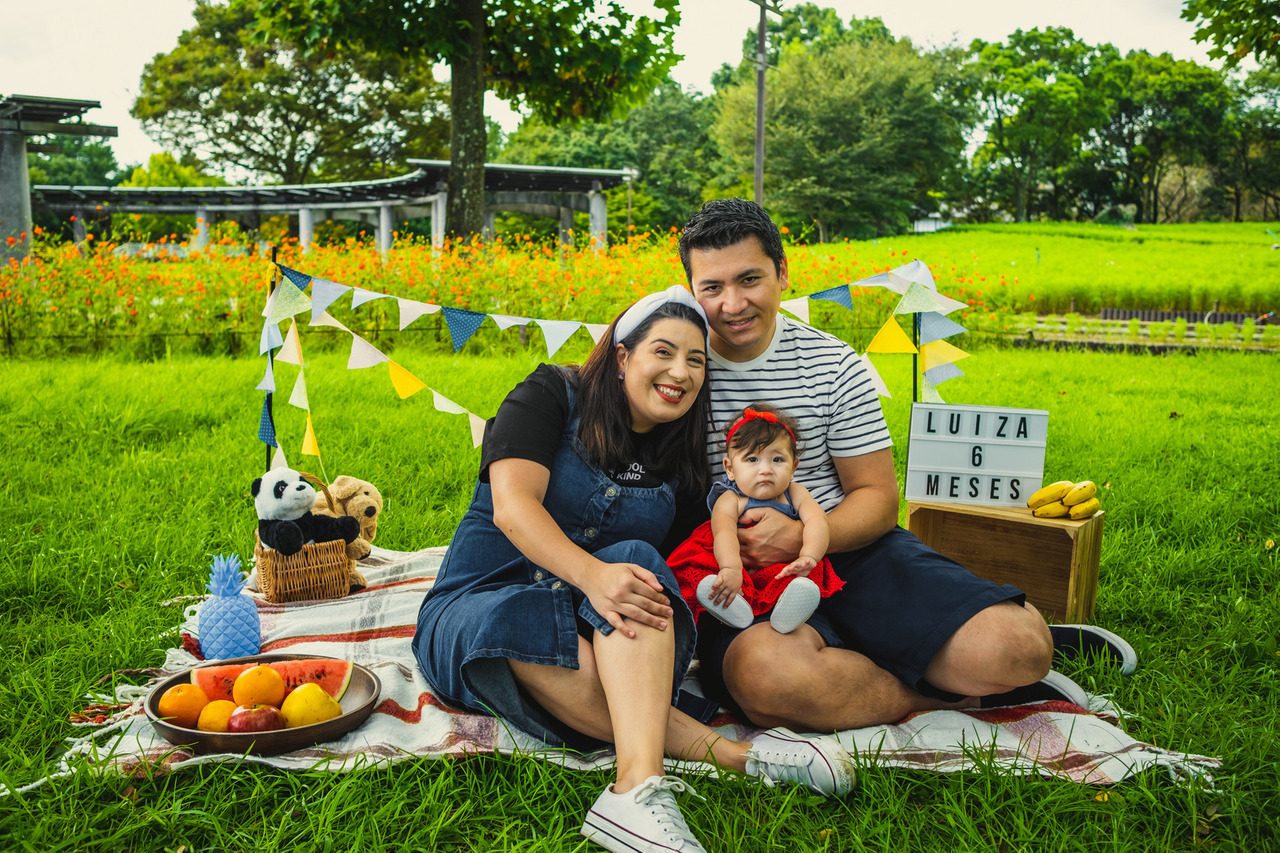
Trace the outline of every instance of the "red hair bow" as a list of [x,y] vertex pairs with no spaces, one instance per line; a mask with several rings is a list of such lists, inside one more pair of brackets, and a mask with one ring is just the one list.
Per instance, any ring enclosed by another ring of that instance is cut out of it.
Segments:
[[794,444],[796,437],[790,427],[780,421],[776,414],[771,412],[759,411],[750,408],[746,408],[743,415],[730,429],[726,437],[726,449],[730,444],[734,434],[740,426],[749,421],[758,419],[782,425],[790,436]]

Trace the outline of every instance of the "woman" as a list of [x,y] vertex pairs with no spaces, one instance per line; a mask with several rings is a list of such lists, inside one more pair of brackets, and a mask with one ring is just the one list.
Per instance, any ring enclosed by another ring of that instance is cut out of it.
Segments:
[[750,744],[729,741],[672,705],[696,645],[692,618],[669,568],[655,549],[672,521],[676,486],[706,489],[704,430],[708,419],[706,316],[687,291],[679,286],[643,298],[616,318],[580,370],[542,365],[508,396],[487,428],[478,485],[420,613],[413,648],[426,677],[442,698],[480,713],[496,715],[551,745],[590,750],[612,742],[617,754],[617,777],[592,807],[581,832],[610,850],[702,850],[678,811],[673,794],[689,786],[664,774],[663,755],[706,761],[772,780],[796,781],[826,793],[846,791],[853,781],[848,756],[833,740],[805,741],[784,730],[770,730]]

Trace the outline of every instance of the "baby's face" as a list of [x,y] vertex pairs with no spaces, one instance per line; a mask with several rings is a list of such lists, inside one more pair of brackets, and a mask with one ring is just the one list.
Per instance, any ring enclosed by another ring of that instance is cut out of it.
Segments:
[[724,461],[727,475],[744,495],[763,500],[777,499],[789,486],[797,464],[787,437],[783,435],[766,447],[751,451],[731,451]]

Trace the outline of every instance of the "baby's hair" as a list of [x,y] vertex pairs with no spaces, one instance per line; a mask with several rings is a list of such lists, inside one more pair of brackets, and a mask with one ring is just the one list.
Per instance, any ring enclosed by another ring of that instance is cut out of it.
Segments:
[[751,453],[768,446],[781,437],[787,437],[794,458],[798,458],[798,423],[774,407],[762,402],[757,402],[750,405],[726,427],[726,452],[734,451]]

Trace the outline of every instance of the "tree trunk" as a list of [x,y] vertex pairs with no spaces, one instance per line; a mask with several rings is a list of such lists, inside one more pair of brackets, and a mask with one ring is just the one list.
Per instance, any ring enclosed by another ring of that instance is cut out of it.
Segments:
[[457,238],[467,240],[482,231],[484,222],[484,166],[487,155],[487,136],[484,117],[485,20],[486,14],[483,0],[455,0],[458,22],[464,33],[468,49],[465,54],[455,57],[451,64],[451,125],[449,186],[446,216],[448,230]]

